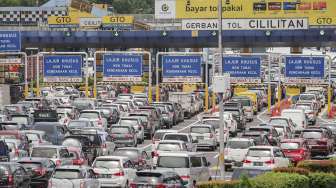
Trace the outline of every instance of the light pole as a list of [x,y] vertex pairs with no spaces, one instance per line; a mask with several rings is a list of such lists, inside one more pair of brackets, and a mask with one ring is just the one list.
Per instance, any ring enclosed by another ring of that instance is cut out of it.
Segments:
[[[220,176],[223,181],[225,176],[225,172],[224,159],[225,159],[224,154],[224,122],[223,113],[224,115],[223,108],[223,96],[224,92],[220,95],[222,96],[219,103],[219,107],[220,127],[220,143],[219,156]],[[222,65],[223,61],[223,56],[222,37],[222,0],[218,0],[218,41],[219,61],[219,68],[218,72],[221,77],[223,74],[223,69]]]

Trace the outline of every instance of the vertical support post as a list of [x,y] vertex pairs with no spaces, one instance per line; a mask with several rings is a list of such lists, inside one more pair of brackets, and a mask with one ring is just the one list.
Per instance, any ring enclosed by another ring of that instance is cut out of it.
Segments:
[[36,79],[36,96],[39,97],[40,97],[40,72],[39,68],[40,70],[39,64],[40,60],[39,62],[40,54],[38,54],[36,60],[37,58],[36,71],[37,74]]
[[270,56],[268,56],[268,113],[272,112],[271,111],[271,76],[270,72],[271,68]]
[[[279,80],[278,81],[278,105],[280,105],[282,94],[281,79],[280,80],[281,76],[281,70],[279,70],[278,75]],[[282,61],[284,59],[280,58],[279,65],[279,67],[281,67]]]
[[85,95],[88,99],[89,95],[89,75],[88,71],[89,69],[88,60],[88,56],[89,55],[85,54],[85,59],[86,57],[85,64]]
[[152,95],[152,62],[151,53],[149,53],[151,52],[147,53],[149,57],[149,76],[148,83],[149,81],[148,86],[148,95],[149,103],[151,104],[153,102]]
[[96,66],[97,62],[97,52],[95,52],[94,55],[94,66],[93,64],[94,68],[93,66],[94,72],[94,76],[93,91],[93,98],[97,98],[97,64]]
[[160,102],[160,92],[159,77],[159,53],[157,53],[156,58],[156,102]]
[[24,57],[24,61],[25,61],[24,65],[25,67],[24,72],[25,70],[25,75],[24,77],[25,81],[24,81],[25,83],[24,96],[27,97],[29,96],[29,92],[28,79],[28,60],[27,55],[26,53],[22,53],[22,54]]
[[328,61],[328,104],[327,109],[329,115],[331,111],[331,94],[332,96],[331,89],[331,66],[332,60],[329,56]]
[[206,60],[205,65],[205,83],[204,87],[205,87],[205,112],[208,112],[209,106],[209,95],[208,84],[209,80],[208,75],[208,58],[209,50],[207,50],[206,55],[205,62]]

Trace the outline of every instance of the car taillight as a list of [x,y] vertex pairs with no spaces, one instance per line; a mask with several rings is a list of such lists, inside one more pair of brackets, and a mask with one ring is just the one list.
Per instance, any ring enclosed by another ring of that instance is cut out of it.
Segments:
[[129,134],[127,134],[126,133],[125,138],[133,138],[133,135]]
[[84,188],[85,186],[85,182],[81,180],[80,183],[80,188]]
[[41,138],[40,140],[39,138],[39,144],[43,143],[42,142]]
[[317,144],[320,145],[327,145],[327,141],[317,141]]
[[305,152],[306,151],[302,148],[297,151],[301,154],[304,154]]
[[154,187],[156,188],[166,188],[166,185],[162,184],[159,184]]
[[274,164],[275,162],[273,158],[272,160],[266,161],[264,162],[267,164]]
[[13,185],[14,183],[13,175],[8,175],[7,179],[8,183],[8,185]]
[[46,173],[46,170],[43,168],[38,168],[33,170],[37,175],[42,176]]
[[157,151],[154,151],[150,154],[152,154],[152,158],[160,156],[159,155]]
[[61,166],[61,160],[56,160],[56,165],[57,167]]
[[130,188],[137,188],[137,185],[135,183],[131,183],[130,186]]
[[19,156],[19,150],[17,149],[15,149],[15,156]]
[[113,176],[124,176],[125,175],[123,171],[119,171],[121,172],[114,173]]
[[73,161],[73,165],[82,165],[84,161],[83,159],[74,159]]
[[252,162],[252,161],[246,159],[242,162],[245,163],[247,163],[248,164]]
[[304,127],[304,121],[302,121],[302,127]]
[[184,181],[189,181],[190,177],[191,176],[185,175],[187,176],[181,176],[181,179]]

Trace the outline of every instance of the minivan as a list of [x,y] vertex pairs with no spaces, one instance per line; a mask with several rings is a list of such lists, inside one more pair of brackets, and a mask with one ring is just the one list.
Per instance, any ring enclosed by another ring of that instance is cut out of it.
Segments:
[[207,160],[204,153],[186,152],[168,152],[159,154],[157,162],[156,169],[161,170],[172,170],[178,174],[182,179],[186,187],[192,187],[198,182],[203,181],[207,181],[211,180],[210,172],[209,170],[210,164]]
[[297,125],[297,128],[302,129],[306,128],[307,126],[307,119],[305,113],[303,109],[286,109],[281,112],[281,116],[289,118]]

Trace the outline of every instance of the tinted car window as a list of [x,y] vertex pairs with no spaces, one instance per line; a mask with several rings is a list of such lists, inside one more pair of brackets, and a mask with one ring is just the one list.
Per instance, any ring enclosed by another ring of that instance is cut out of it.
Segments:
[[112,127],[111,129],[111,133],[118,134],[126,134],[130,133],[130,132],[129,128],[125,127]]
[[159,143],[157,149],[163,151],[181,151],[181,149],[180,144],[176,143]]
[[227,143],[227,147],[233,149],[246,149],[251,146],[250,145],[249,141],[230,141]]
[[189,168],[189,161],[187,157],[182,157],[164,156],[160,156],[158,159],[157,165],[158,167],[167,168]]
[[115,160],[108,160],[98,159],[98,161],[97,159],[93,165],[93,167],[100,168],[109,168],[107,169],[119,168],[121,167],[120,162],[121,161]]
[[318,139],[322,138],[322,133],[320,132],[315,132],[311,131],[313,132],[304,132],[302,133],[302,137],[306,139]]
[[202,162],[201,157],[190,157],[191,166],[194,167],[201,167],[202,166]]
[[37,157],[52,158],[57,157],[57,149],[55,148],[33,148],[33,150],[31,156],[32,157]]
[[192,127],[190,130],[190,132],[195,133],[202,133],[200,134],[205,133],[211,133],[211,129],[208,127]]
[[271,151],[270,149],[256,148],[253,148],[249,149],[247,156],[256,157],[271,157]]
[[82,173],[78,170],[72,169],[74,170],[70,169],[59,169],[55,170],[55,171],[53,175],[53,178],[58,179],[83,179],[84,177]]
[[33,127],[34,130],[40,130],[44,131],[48,134],[54,134],[52,133],[56,132],[56,128],[55,125],[46,125],[38,124]]
[[166,140],[178,140],[186,142],[188,142],[188,137],[185,135],[178,135],[171,134],[167,135],[163,138]]

